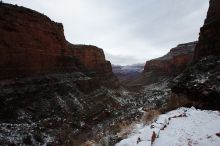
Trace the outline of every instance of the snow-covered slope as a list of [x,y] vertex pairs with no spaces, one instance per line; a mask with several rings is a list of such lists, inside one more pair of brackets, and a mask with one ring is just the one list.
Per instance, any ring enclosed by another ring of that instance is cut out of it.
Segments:
[[[181,108],[172,111],[166,114],[160,115],[153,123],[149,125],[137,124],[135,129],[133,131],[128,137],[128,138],[121,141],[115,146],[151,146],[151,142],[153,146],[220,146],[220,138],[216,134],[220,132],[220,113],[216,111],[198,110],[193,107],[191,108]],[[156,135],[155,141],[153,135],[154,130]]]

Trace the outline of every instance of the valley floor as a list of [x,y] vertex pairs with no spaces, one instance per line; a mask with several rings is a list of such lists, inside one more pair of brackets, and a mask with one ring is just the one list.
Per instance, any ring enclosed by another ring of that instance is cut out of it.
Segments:
[[[216,135],[220,132],[220,114],[218,111],[200,110],[193,108],[195,107],[189,108],[182,108],[184,107],[171,111],[165,114],[161,115],[150,124],[146,125],[142,124],[136,124],[136,125],[132,133],[125,139],[119,142],[116,146],[151,146],[151,142],[153,141],[153,146],[197,146],[195,145],[202,146],[220,146],[220,137]],[[155,131],[156,137],[152,136]]]

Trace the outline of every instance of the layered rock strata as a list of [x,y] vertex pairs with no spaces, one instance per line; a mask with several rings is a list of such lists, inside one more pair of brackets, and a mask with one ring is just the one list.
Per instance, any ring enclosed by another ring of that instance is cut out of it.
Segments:
[[194,49],[197,43],[198,42],[190,42],[192,43],[181,44],[176,47],[171,49],[169,53],[164,56],[153,60],[147,61],[145,65],[144,72],[154,71],[165,75],[170,75],[177,74],[187,67],[187,65],[192,61]]

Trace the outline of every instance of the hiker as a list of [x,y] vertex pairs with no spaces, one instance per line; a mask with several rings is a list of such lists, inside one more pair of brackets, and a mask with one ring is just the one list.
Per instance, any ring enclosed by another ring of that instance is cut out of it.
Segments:
[[138,136],[137,143],[137,145],[140,141],[141,143],[141,138],[139,137]]
[[156,138],[156,134],[154,130],[151,138],[151,146],[152,146]]

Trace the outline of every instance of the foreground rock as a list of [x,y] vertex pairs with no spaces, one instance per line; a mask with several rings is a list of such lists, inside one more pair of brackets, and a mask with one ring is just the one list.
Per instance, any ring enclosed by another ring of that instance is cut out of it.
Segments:
[[[190,101],[188,101],[183,104],[193,105],[201,108],[210,109],[220,109],[220,78],[220,57],[209,57],[203,59],[199,61],[195,64],[190,67],[175,79],[173,82],[172,92],[176,94],[184,101],[184,95]],[[180,102],[181,104],[181,99]]]
[[220,145],[220,138],[215,134],[219,132],[220,113],[216,111],[197,110],[194,107],[190,108],[180,108],[176,110],[171,111],[165,114],[160,115],[154,119],[151,124],[147,125],[141,124],[136,124],[133,130],[127,138],[115,145],[117,146],[147,146],[178,145],[184,146],[187,145],[194,145],[205,146],[209,145],[216,146]]

